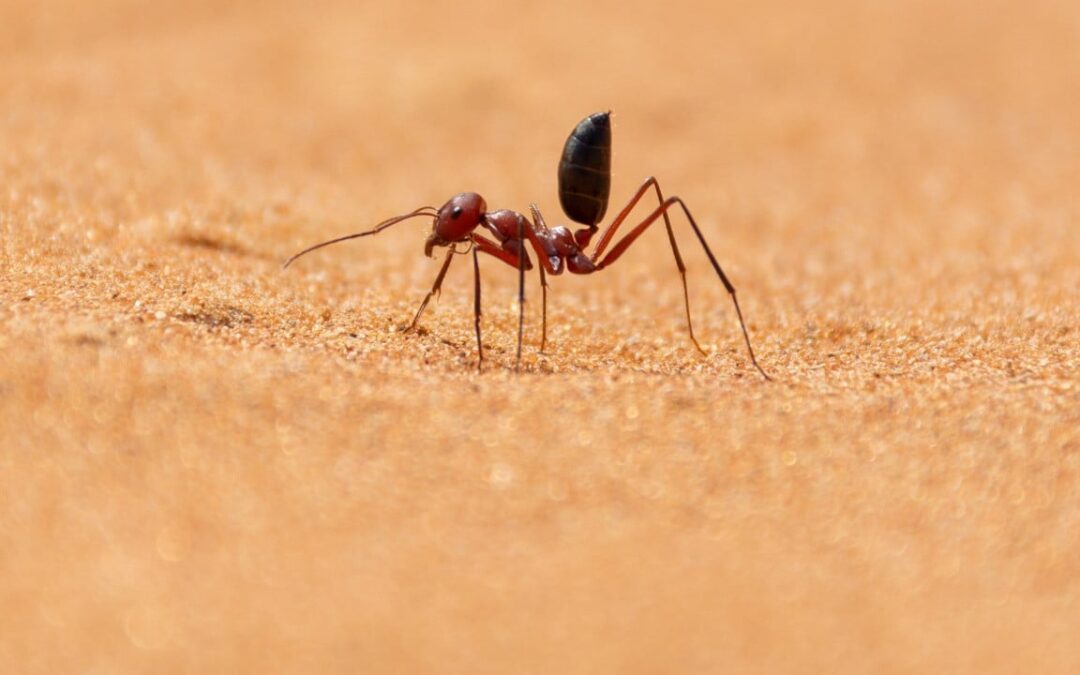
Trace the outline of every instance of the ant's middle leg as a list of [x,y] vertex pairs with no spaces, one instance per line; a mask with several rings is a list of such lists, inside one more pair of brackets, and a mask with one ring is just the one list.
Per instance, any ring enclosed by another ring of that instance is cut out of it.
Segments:
[[477,342],[478,356],[478,372],[482,372],[483,354],[483,350],[481,336],[481,318],[482,314],[481,305],[481,283],[478,256],[478,249],[473,246],[474,272],[474,312],[475,330]]
[[450,264],[456,252],[452,248],[447,251],[445,260],[434,282],[432,289],[428,292],[417,311],[412,321],[409,325],[402,329],[403,333],[411,331],[415,329],[431,298],[435,295],[441,293],[441,286],[446,275]]
[[[603,252],[614,236],[616,230],[643,197],[650,187],[654,188],[659,204],[663,205],[664,199],[661,189],[656,178],[651,176],[638,188],[635,194],[604,233],[598,243],[592,257],[594,263],[598,261]],[[703,355],[707,355],[695,337],[690,310],[687,277],[687,269],[681,256],[667,210],[663,209],[662,214],[670,244],[680,276],[683,289],[685,314],[690,338],[697,350]]]
[[524,231],[525,225],[525,221],[523,217],[518,218],[517,246],[519,247],[518,258],[519,286],[518,299],[519,319],[518,324],[517,347],[515,365],[515,371],[519,371],[522,351],[525,304],[525,276],[527,255],[524,244],[525,236]]
[[[533,231],[530,240],[540,259],[539,271],[542,293],[542,337],[540,349],[540,353],[543,354],[546,346],[546,313],[548,285],[546,279],[545,266],[551,264],[551,254],[545,250],[541,243],[537,238],[538,233],[547,234],[548,228],[536,204],[530,204],[530,209],[533,221]],[[560,267],[556,268],[558,272],[562,272],[561,261]]]
[[546,281],[546,274],[543,265],[539,265],[539,272],[542,291],[542,339],[540,347],[540,353],[543,354],[546,346],[546,316],[547,294],[548,285]]

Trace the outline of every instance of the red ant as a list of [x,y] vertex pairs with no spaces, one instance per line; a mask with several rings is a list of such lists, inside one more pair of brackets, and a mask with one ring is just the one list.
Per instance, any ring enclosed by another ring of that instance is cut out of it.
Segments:
[[[573,232],[562,226],[548,228],[535,203],[530,205],[532,223],[519,213],[504,209],[489,211],[483,197],[471,192],[456,194],[439,209],[427,206],[382,222],[369,231],[344,236],[309,247],[287,260],[284,267],[311,251],[346,240],[376,234],[401,221],[416,217],[433,218],[433,229],[425,243],[425,255],[432,257],[434,247],[449,247],[449,251],[433,285],[405,332],[415,328],[432,296],[438,294],[454,254],[473,254],[475,327],[478,350],[478,368],[482,367],[483,353],[481,338],[481,290],[478,253],[484,252],[519,270],[519,321],[516,365],[520,365],[524,316],[524,276],[533,266],[524,242],[528,241],[538,256],[543,303],[542,353],[546,344],[547,273],[559,276],[565,269],[575,274],[592,274],[614,263],[652,223],[662,216],[682,282],[689,335],[697,350],[706,355],[693,333],[685,268],[667,212],[677,205],[683,211],[718,276],[733,301],[752,363],[766,380],[771,379],[756,361],[734,288],[717,261],[685,203],[678,197],[664,198],[656,178],[648,177],[600,238],[591,255],[585,253],[605,214],[610,190],[611,136],[610,111],[589,115],[576,126],[565,143],[558,169],[560,203],[568,218],[586,226]],[[608,250],[617,230],[650,188],[654,189],[660,205]],[[476,230],[482,228],[495,239],[489,239]]]

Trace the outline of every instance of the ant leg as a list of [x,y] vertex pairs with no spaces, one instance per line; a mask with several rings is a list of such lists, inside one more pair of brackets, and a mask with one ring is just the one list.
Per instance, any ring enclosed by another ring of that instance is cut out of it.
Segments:
[[522,350],[524,318],[525,294],[525,262],[526,258],[524,244],[524,218],[519,217],[518,224],[518,240],[521,253],[518,257],[519,285],[518,301],[519,315],[516,358],[515,365],[515,371],[520,370],[520,365]]
[[[537,204],[530,204],[530,209],[533,221],[533,228],[530,234],[530,240],[540,259],[539,273],[542,291],[542,339],[539,353],[543,354],[546,346],[546,316],[547,294],[548,285],[546,279],[545,267],[551,264],[551,256],[546,253],[543,246],[539,243],[537,232],[548,233],[548,229]],[[561,262],[557,272],[562,271]]]
[[[684,304],[689,336],[696,348],[703,356],[707,355],[694,335],[689,300],[687,278],[687,269],[681,257],[670,220],[666,209],[663,216],[668,237],[680,276],[684,294]],[[663,204],[664,198],[656,178],[650,178],[655,189],[659,203]]]
[[[708,356],[694,335],[689,300],[687,278],[687,269],[680,254],[668,213],[665,209],[663,216],[668,237],[679,272],[684,293],[684,304],[689,336],[694,345],[703,356]],[[651,176],[645,183],[651,182],[655,190],[659,203],[663,204],[664,198],[657,180]]]
[[[470,236],[476,251],[486,253],[518,269],[519,273],[519,290],[518,299],[519,311],[518,340],[515,370],[519,370],[522,350],[525,296],[524,283],[525,271],[527,267],[531,270],[531,264],[523,244],[521,246],[518,253],[505,250],[481,235],[475,233]],[[519,236],[521,233],[521,223],[519,223]]]
[[614,246],[612,250],[597,264],[597,270],[602,269],[616,261],[645,230],[663,214],[676,204],[680,206],[695,233],[716,273],[731,297],[738,317],[750,358],[754,366],[766,380],[772,380],[758,363],[752,348],[747,329],[737,299],[735,289],[723,271],[703,236],[694,218],[681,198],[677,197],[669,197],[643,221],[632,230]]
[[546,276],[543,265],[540,265],[539,269],[542,292],[542,339],[540,349],[540,353],[543,354],[546,344],[546,316],[547,294],[548,285],[546,281]]
[[[519,313],[518,354],[516,368],[520,366],[520,357],[523,339],[523,327],[525,298],[524,287],[524,271],[532,268],[523,242],[519,255],[503,249],[493,242],[478,234],[473,233],[472,240],[478,250],[493,256],[519,270]],[[541,348],[541,354],[546,344],[546,310],[547,288],[545,268],[550,262],[545,262],[543,250],[538,243],[533,242],[541,258],[540,273],[543,295],[543,328]],[[529,230],[526,230],[525,235],[536,235]],[[519,223],[519,236],[522,236],[521,228]]]
[[[646,193],[649,187],[654,187],[659,203],[663,204],[664,198],[656,177],[649,176],[639,188],[635,194],[600,238],[592,258],[595,263],[612,239],[616,230]],[[708,355],[699,343],[694,333],[690,309],[687,279],[687,270],[680,253],[667,210],[662,214],[671,247],[680,276],[684,294],[684,306],[690,339],[699,352],[703,355]]]
[[481,288],[480,273],[477,248],[473,246],[474,272],[474,303],[475,329],[477,341],[478,355],[478,362],[477,364],[478,372],[482,372],[483,350],[481,336]]
[[512,252],[504,250],[497,244],[478,234],[475,233],[471,235],[471,241],[480,251],[488,254],[515,268],[521,264],[518,255]]
[[441,294],[441,286],[454,255],[454,251],[452,249],[447,252],[445,260],[441,269],[436,278],[432,288],[425,297],[415,315],[411,323],[400,332],[406,333],[415,329],[432,296],[436,294]]
[[[601,236],[591,257],[593,262],[597,261],[613,238],[617,229],[625,220],[633,209],[643,197],[650,187],[655,187],[660,203],[664,201],[656,178],[650,176],[642,184]],[[670,222],[665,212],[664,217],[670,229]]]

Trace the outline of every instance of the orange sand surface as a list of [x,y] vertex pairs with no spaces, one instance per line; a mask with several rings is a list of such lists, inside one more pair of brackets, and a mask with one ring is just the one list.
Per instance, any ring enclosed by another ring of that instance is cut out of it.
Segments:
[[[1079,672],[1080,644],[1080,4],[1054,1],[734,2],[175,3],[126,1],[0,3],[0,673],[446,672],[465,673]],[[687,201],[736,286],[761,363],[777,380],[767,384],[750,368],[730,303],[682,219],[676,217],[703,358],[687,339],[679,281],[663,229],[650,230],[615,266],[596,276],[552,278],[547,353],[540,354],[539,286],[531,274],[522,372],[514,374],[516,271],[483,257],[486,372],[475,372],[471,260],[456,263],[417,333],[401,334],[440,265],[421,253],[429,224],[421,219],[305,258],[283,273],[280,262],[300,248],[471,189],[495,208],[542,207],[550,224],[562,223],[554,172],[565,135],[588,112],[614,109],[614,213],[648,174]]]

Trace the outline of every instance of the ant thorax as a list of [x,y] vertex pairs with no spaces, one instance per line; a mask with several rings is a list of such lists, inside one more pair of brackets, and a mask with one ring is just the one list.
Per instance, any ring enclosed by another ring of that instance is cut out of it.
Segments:
[[556,274],[560,274],[564,269],[562,263],[566,263],[565,269],[574,274],[589,274],[596,269],[591,259],[587,256],[579,245],[576,236],[565,226],[557,226],[549,229],[535,230],[535,236],[539,241]]

